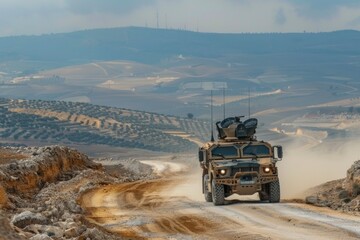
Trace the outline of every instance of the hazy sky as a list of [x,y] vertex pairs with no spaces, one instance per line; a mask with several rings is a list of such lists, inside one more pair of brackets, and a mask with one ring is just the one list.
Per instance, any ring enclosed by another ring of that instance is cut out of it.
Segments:
[[0,36],[20,35],[65,32],[88,29],[108,27],[139,26],[157,27],[157,23],[162,28],[184,29],[205,32],[301,32],[306,31],[310,32],[329,31],[344,29],[351,29],[360,30],[360,0],[0,0]]

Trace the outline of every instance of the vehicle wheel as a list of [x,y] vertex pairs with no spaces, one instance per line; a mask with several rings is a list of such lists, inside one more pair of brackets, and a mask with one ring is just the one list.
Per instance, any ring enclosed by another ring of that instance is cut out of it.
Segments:
[[208,174],[205,174],[203,178],[203,185],[204,193],[205,201],[207,202],[211,202],[213,201],[212,194],[213,193],[209,192],[208,186],[209,178]]
[[220,184],[216,184],[214,178],[212,181],[212,197],[214,205],[223,205],[225,200],[224,201],[225,196],[224,185]]
[[269,202],[272,203],[278,203],[280,200],[280,186],[279,181],[277,181],[269,183]]
[[269,199],[269,184],[262,184],[261,190],[262,191],[258,192],[260,201],[268,201]]
[[269,194],[268,194],[265,192],[261,191],[260,193],[259,191],[259,197],[260,201],[268,201],[269,199]]

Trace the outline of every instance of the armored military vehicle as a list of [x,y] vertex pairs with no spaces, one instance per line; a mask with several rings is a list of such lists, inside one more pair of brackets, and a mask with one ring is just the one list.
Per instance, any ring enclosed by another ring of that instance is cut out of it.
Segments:
[[218,137],[217,142],[213,140],[204,144],[199,150],[199,158],[200,164],[203,170],[202,179],[203,193],[207,202],[212,202],[216,205],[224,205],[226,197],[234,194],[243,195],[251,195],[258,192],[260,200],[275,203],[280,201],[280,187],[278,175],[278,170],[276,166],[277,161],[281,160],[283,155],[281,146],[272,146],[266,142],[257,140],[255,136],[258,120],[254,118],[250,118],[243,122],[241,120],[243,116],[227,118],[220,122],[215,123],[218,133]]

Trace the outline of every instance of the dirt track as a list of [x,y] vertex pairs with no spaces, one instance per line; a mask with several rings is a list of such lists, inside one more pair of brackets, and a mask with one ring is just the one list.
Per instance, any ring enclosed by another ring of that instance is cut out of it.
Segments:
[[[85,210],[87,219],[123,237],[134,239],[360,239],[360,218],[347,215],[327,209],[312,207],[304,204],[286,203],[275,204],[261,203],[257,200],[232,199],[227,201],[225,206],[215,207],[210,203],[205,203],[200,197],[201,192],[199,176],[182,171],[174,176],[165,176],[156,180],[135,182],[117,185],[111,185],[93,190],[84,194],[81,199],[82,206]],[[175,171],[184,170],[182,165],[156,162],[151,164],[160,171],[166,169]]]

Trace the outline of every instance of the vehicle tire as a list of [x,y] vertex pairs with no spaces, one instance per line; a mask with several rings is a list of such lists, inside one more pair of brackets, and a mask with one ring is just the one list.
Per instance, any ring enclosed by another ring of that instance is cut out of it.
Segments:
[[209,192],[208,185],[209,179],[209,175],[207,174],[205,174],[203,178],[203,185],[204,193],[205,201],[207,202],[211,202],[213,201],[212,194],[213,193]]
[[262,191],[258,192],[260,201],[268,201],[269,199],[269,184],[262,184],[261,189],[261,190]]
[[212,182],[212,194],[213,204],[217,206],[218,205],[223,205],[225,201],[225,196],[224,185],[215,183],[215,179],[213,179]]
[[270,183],[269,184],[269,202],[272,203],[278,203],[280,200],[280,185],[278,180]]
[[269,199],[269,194],[268,194],[265,192],[262,191],[258,193],[259,195],[260,202],[261,201],[268,201]]

